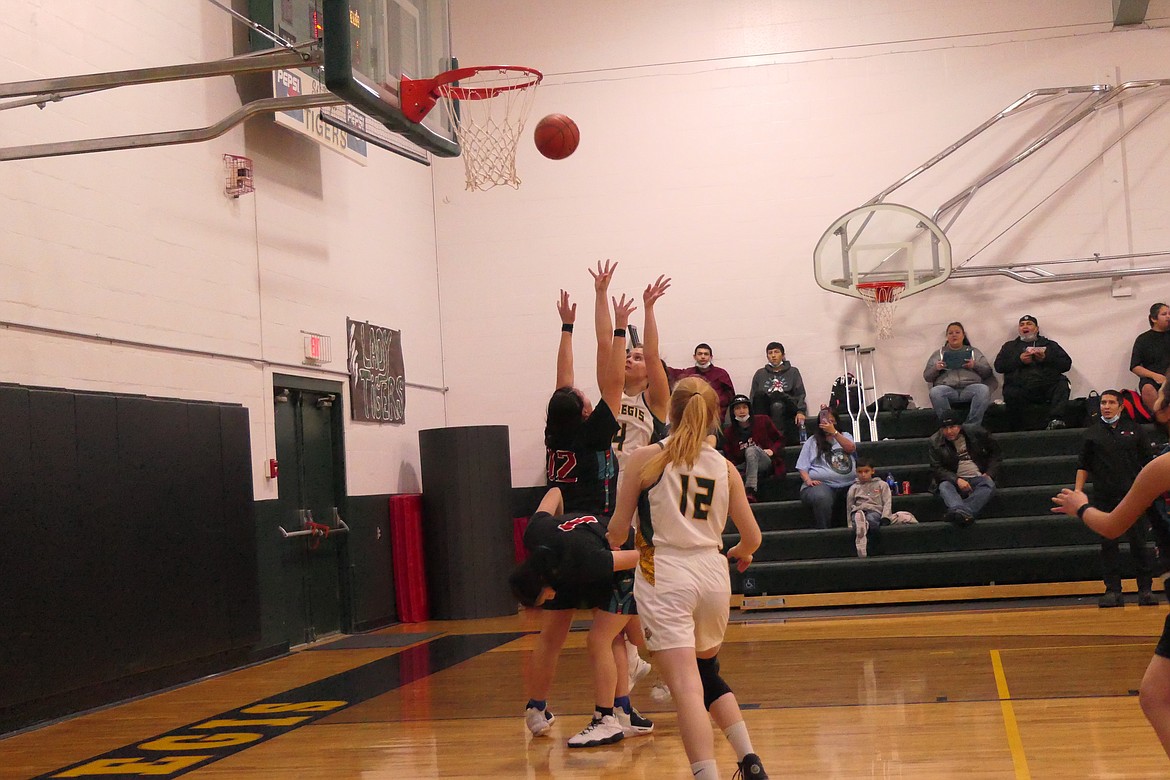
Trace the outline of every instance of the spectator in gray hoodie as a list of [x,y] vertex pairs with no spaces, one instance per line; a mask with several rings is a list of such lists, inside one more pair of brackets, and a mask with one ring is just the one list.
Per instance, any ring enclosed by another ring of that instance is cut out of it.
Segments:
[[929,395],[933,409],[940,420],[952,412],[952,402],[970,402],[970,409],[965,424],[982,426],[984,415],[990,403],[991,387],[989,383],[993,376],[992,367],[982,352],[971,345],[961,322],[952,322],[947,326],[945,343],[941,348],[933,352],[927,362],[923,375],[925,381],[931,385]]
[[787,441],[794,443],[798,441],[798,431],[804,428],[807,410],[805,389],[800,371],[785,359],[785,350],[782,343],[774,341],[766,346],[767,364],[756,371],[752,379],[750,393],[754,413],[770,416],[778,429],[783,432]]

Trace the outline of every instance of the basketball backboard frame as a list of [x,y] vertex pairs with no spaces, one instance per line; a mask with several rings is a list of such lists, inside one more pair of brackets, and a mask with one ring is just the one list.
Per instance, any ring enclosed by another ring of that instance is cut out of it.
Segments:
[[952,273],[951,245],[942,229],[930,218],[910,207],[892,203],[872,203],[852,210],[841,216],[823,233],[814,250],[814,273],[817,284],[827,291],[862,299],[866,297],[858,288],[858,284],[885,282],[902,282],[905,286],[900,297],[917,294],[946,281]]
[[400,93],[402,76],[414,79],[432,78],[458,66],[451,52],[449,0],[320,0],[323,15],[324,81],[328,89],[361,111],[438,157],[455,157],[461,153],[450,110],[439,105],[418,123],[404,116]]

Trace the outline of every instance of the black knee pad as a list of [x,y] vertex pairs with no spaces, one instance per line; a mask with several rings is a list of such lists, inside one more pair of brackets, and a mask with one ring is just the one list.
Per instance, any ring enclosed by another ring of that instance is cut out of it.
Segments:
[[702,684],[705,709],[709,710],[712,704],[724,695],[731,693],[731,689],[719,674],[720,666],[717,656],[709,659],[698,658],[697,663],[700,677]]

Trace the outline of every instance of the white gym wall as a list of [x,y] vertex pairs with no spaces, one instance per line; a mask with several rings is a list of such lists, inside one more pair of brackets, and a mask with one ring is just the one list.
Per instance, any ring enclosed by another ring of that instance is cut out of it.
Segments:
[[[436,164],[436,211],[450,424],[505,423],[511,427],[514,484],[538,484],[543,477],[542,414],[553,385],[559,322],[553,305],[562,286],[578,301],[577,384],[594,390],[590,264],[609,257],[622,262],[612,291],[637,294],[659,272],[673,276],[674,286],[658,307],[664,357],[674,366],[688,365],[696,342],[710,342],[717,362],[745,392],[770,340],[780,340],[805,377],[810,404],[822,403],[842,365],[838,344],[876,343],[880,392],[907,392],[928,405],[922,368],[952,319],[964,322],[973,343],[992,358],[1026,312],[1073,355],[1073,393],[1137,383],[1127,367],[1130,349],[1152,302],[1170,299],[1170,275],[1131,278],[1128,297],[1114,297],[1110,280],[1026,285],[1003,277],[953,280],[902,303],[893,340],[877,342],[863,303],[823,291],[814,283],[811,254],[823,231],[840,215],[865,202],[1031,89],[1170,77],[1170,2],[1150,2],[1147,28],[1113,30],[1108,0],[1069,0],[1060,3],[807,0],[681,0],[653,3],[453,0],[453,44],[462,64],[502,63],[534,66],[546,72],[531,119],[555,112],[571,115],[581,127],[582,143],[574,156],[558,163],[541,158],[526,137],[519,149],[521,188],[465,193],[460,165]],[[1170,107],[1166,105],[1093,163],[1119,134],[1170,97],[1166,88],[1089,119],[979,193],[951,230],[956,264],[985,265],[1170,249]],[[1017,118],[886,199],[929,213],[1053,122],[1055,115],[1041,108]],[[1138,265],[1170,265],[1165,256]],[[993,237],[1032,211],[996,242]]]
[[[302,329],[332,336],[333,371],[344,372],[346,316],[403,330],[407,379],[452,391],[408,390],[407,426],[346,425],[348,488],[353,495],[418,490],[417,429],[440,425],[509,424],[516,486],[541,483],[543,410],[552,386],[558,327],[554,304],[559,287],[570,288],[580,306],[577,358],[581,385],[592,388],[591,285],[584,267],[607,257],[623,263],[613,290],[635,293],[660,272],[674,276],[675,286],[659,307],[665,354],[672,365],[686,365],[695,342],[708,341],[737,384],[745,388],[769,340],[783,340],[817,403],[839,370],[839,343],[873,340],[863,305],[822,291],[812,281],[811,249],[825,228],[1027,91],[1039,87],[1170,77],[1170,0],[1151,0],[1147,29],[1111,31],[1111,0],[1034,3],[812,0],[609,2],[574,0],[452,0],[453,45],[462,63],[526,63],[547,72],[532,117],[563,111],[579,121],[583,143],[568,161],[545,161],[526,140],[519,149],[522,189],[465,193],[460,160],[438,160],[432,169],[377,151],[364,169],[258,118],[208,143],[0,164],[0,382],[244,403],[251,410],[255,497],[276,496],[260,467],[274,452],[270,396],[273,372],[345,380],[301,365]],[[879,387],[925,398],[921,367],[950,319],[964,320],[975,344],[992,355],[1026,312],[1072,353],[1074,392],[1133,382],[1126,360],[1151,302],[1170,298],[1170,276],[1133,278],[1130,297],[1113,298],[1109,281],[1026,285],[1004,279],[952,281],[901,306],[894,340],[879,343]],[[11,81],[216,59],[232,54],[232,22],[206,2],[17,0],[7,14],[0,80]],[[1170,249],[1168,117],[1159,112],[971,263],[983,265]],[[210,125],[241,105],[233,79],[223,78],[112,90],[48,105],[0,112],[0,140],[12,145]],[[960,263],[1070,178],[1154,103],[1145,98],[1098,116],[985,189],[960,218],[952,234]],[[928,212],[1008,154],[1004,147],[955,159],[890,198]],[[246,154],[255,160],[257,192],[234,201],[223,196],[222,154]],[[253,360],[191,356],[182,349]]]
[[[402,330],[407,380],[442,387],[443,375],[430,168],[374,149],[365,168],[275,125],[266,115],[207,143],[0,163],[0,322],[0,382],[241,403],[250,411],[256,498],[276,498],[279,481],[265,480],[263,465],[276,454],[272,424],[272,373],[292,374],[344,382],[345,376],[302,366],[304,330],[331,336],[333,361],[324,368],[345,374],[347,317]],[[14,1],[5,16],[5,47],[0,53],[0,79],[5,82],[212,60],[232,56],[233,23],[227,14],[202,0],[82,3],[69,0]],[[217,78],[115,89],[52,104],[0,112],[0,144],[13,145],[209,126],[241,105],[233,78]],[[406,426],[346,423],[347,479],[351,495],[419,490],[417,430],[445,425],[443,394],[414,388],[408,392]],[[225,196],[224,153],[249,155],[255,162],[256,192],[233,200]],[[142,343],[141,348],[87,340],[85,335]],[[200,357],[177,353],[178,348],[225,356]]]

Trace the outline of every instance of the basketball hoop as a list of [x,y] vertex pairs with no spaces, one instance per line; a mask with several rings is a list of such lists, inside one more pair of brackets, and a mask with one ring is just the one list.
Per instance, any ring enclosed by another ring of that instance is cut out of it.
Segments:
[[887,339],[893,336],[893,318],[901,294],[905,288],[905,282],[896,281],[886,282],[866,282],[856,284],[856,289],[861,295],[871,313],[874,323],[878,330],[878,339]]
[[420,122],[438,102],[442,101],[454,127],[466,168],[467,190],[485,190],[504,183],[518,189],[520,181],[515,169],[515,153],[537,87],[544,75],[532,68],[518,66],[481,66],[455,69],[429,79],[401,78],[402,113],[411,121]]

